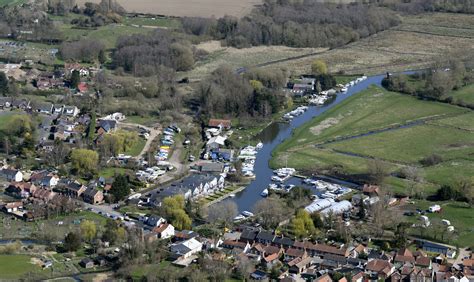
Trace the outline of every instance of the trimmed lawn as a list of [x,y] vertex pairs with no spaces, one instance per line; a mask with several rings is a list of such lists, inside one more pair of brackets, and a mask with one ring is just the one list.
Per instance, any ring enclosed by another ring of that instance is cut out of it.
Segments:
[[7,129],[10,125],[11,121],[17,116],[21,116],[22,115],[21,113],[9,112],[0,112],[0,131]]
[[158,117],[152,117],[154,116],[149,117],[135,116],[126,116],[126,118],[125,122],[130,123],[132,123],[144,125],[151,125],[157,123],[158,119]]
[[103,169],[99,172],[99,176],[106,177],[104,178],[109,178],[113,177],[117,174],[124,174],[130,170],[123,168],[108,167]]
[[0,279],[8,279],[17,280],[25,275],[30,272],[42,269],[40,267],[31,263],[31,257],[24,255],[0,255]]
[[129,25],[147,26],[154,27],[175,28],[177,28],[181,26],[181,24],[179,20],[174,18],[167,18],[157,17],[153,18],[133,17],[126,17],[123,22],[124,24]]

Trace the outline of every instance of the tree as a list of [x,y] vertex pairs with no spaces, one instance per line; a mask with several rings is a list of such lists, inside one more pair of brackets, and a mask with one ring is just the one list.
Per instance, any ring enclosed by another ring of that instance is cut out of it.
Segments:
[[78,86],[80,82],[80,72],[77,70],[73,70],[71,74],[70,83],[71,88],[76,89]]
[[401,248],[402,248],[406,247],[408,239],[408,235],[407,230],[411,224],[403,222],[397,225],[395,232],[395,238],[394,242],[396,247]]
[[110,192],[114,197],[114,200],[118,202],[124,200],[130,193],[129,181],[127,176],[121,174],[116,176],[112,185]]
[[287,219],[288,209],[284,203],[280,199],[272,197],[268,197],[259,201],[255,204],[254,211],[260,223],[266,228],[271,229],[275,229],[279,223],[286,219]]
[[315,212],[311,214],[311,216],[312,220],[315,227],[315,228],[320,229],[324,228],[324,223],[321,217],[321,214],[317,212]]
[[97,234],[97,230],[95,222],[89,220],[85,220],[81,222],[80,226],[81,234],[84,239],[89,242],[92,242],[94,238],[95,238]]
[[71,151],[71,161],[73,169],[75,170],[77,174],[82,175],[94,174],[97,168],[99,158],[98,153],[92,150],[84,149],[75,149]]
[[366,210],[364,200],[361,198],[359,207],[358,216],[360,219],[364,219],[366,216]]
[[112,246],[116,241],[118,236],[117,231],[118,227],[116,222],[113,220],[109,219],[108,218],[105,226],[105,230],[103,234],[102,235],[102,240],[105,242],[109,242]]
[[461,178],[458,183],[459,191],[464,198],[471,207],[474,205],[474,185],[472,180],[468,178]]
[[7,77],[4,72],[0,72],[0,96],[7,96],[9,92],[9,82]]
[[389,169],[385,162],[376,159],[374,160],[369,160],[368,165],[368,176],[370,180],[373,184],[378,184],[378,185],[382,184],[389,173]]
[[303,209],[299,209],[301,210],[298,210],[296,215],[294,219],[292,220],[291,224],[293,232],[294,235],[300,238],[301,238],[305,237],[314,233],[316,229],[315,229],[313,221],[310,216],[308,212],[307,212]]
[[64,240],[64,249],[69,252],[76,251],[81,247],[81,239],[79,235],[77,233],[73,232],[69,232],[66,236]]
[[105,52],[102,48],[99,52],[98,57],[98,61],[99,59],[100,64],[102,64],[106,63],[107,59],[107,57]]
[[238,208],[235,202],[231,201],[224,201],[219,203],[218,203],[209,207],[208,214],[208,220],[211,222],[222,222],[225,226],[228,222],[232,222],[233,218],[238,214]]
[[188,214],[186,213],[185,208],[185,198],[181,195],[176,195],[176,196],[164,198],[161,207],[161,211],[164,217],[168,219],[172,224],[175,228],[183,230],[183,229],[187,229],[191,228],[192,221]]
[[321,60],[315,60],[311,65],[311,71],[313,75],[318,75],[327,74],[328,70],[327,71],[327,66],[325,62]]

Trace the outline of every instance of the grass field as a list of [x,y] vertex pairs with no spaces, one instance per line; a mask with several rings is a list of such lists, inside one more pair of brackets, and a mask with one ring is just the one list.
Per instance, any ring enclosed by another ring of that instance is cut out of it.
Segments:
[[117,174],[123,174],[129,171],[131,170],[129,170],[124,168],[120,168],[108,167],[110,168],[105,168],[100,171],[99,174],[101,176],[106,178],[110,178],[115,176]]
[[464,87],[458,90],[452,92],[447,96],[452,96],[455,100],[456,101],[462,101],[465,103],[474,104],[474,84],[470,84],[470,85]]
[[23,115],[18,113],[12,112],[4,112],[0,111],[0,131],[2,131],[8,128],[11,124],[10,122],[17,116]]
[[148,17],[144,18],[145,17],[126,17],[123,22],[126,25],[133,25],[145,27],[168,28],[177,28],[181,26],[181,24],[179,20],[175,18],[161,17],[152,18]]
[[24,255],[0,255],[0,280],[5,279],[17,279],[21,278],[27,274],[27,273],[35,271],[40,270],[39,266],[35,265],[31,263],[31,257]]
[[28,0],[0,0],[0,6],[12,5],[16,5],[21,4],[28,2]]
[[146,141],[144,138],[140,137],[139,137],[137,142],[130,148],[125,153],[125,154],[133,156],[137,156],[140,154],[144,147],[146,143]]
[[[391,92],[372,86],[367,90],[349,98],[317,118],[312,120],[295,131],[292,138],[288,139],[275,150],[271,165],[275,168],[288,155],[288,165],[297,169],[318,171],[336,166],[341,167],[344,175],[361,175],[367,172],[367,165],[370,159],[378,159],[386,163],[390,172],[397,172],[407,165],[418,167],[424,180],[417,184],[428,194],[432,194],[442,184],[455,184],[462,177],[471,175],[474,167],[474,140],[472,131],[466,130],[471,127],[474,114],[462,108],[442,103],[423,101],[407,95]],[[386,180],[386,185],[392,188],[394,193],[406,193],[407,181],[391,176]],[[435,153],[443,157],[443,162],[433,167],[421,167],[420,160]],[[415,121],[422,121],[428,118],[436,118],[425,122],[417,123],[405,128],[394,127],[394,125]],[[387,131],[376,131],[384,128],[394,128]],[[374,134],[363,135],[374,131]]]
[[[439,221],[442,219],[447,219],[455,229],[454,235],[446,243],[457,245],[463,247],[470,247],[474,246],[474,213],[468,205],[464,203],[450,201],[439,203],[442,208],[442,213],[428,213],[427,215],[432,221],[435,220]],[[433,202],[425,201],[417,201],[416,204],[408,208],[410,210],[414,210],[415,208],[419,208],[425,211],[429,206],[433,205]],[[430,233],[430,227],[425,231]]]
[[[238,1],[228,0],[201,0],[197,1],[175,0],[136,0],[132,1],[128,0],[118,0],[117,2],[123,6],[128,12],[134,12],[152,14],[183,17],[185,16],[192,17],[210,17],[214,16],[218,18],[227,15],[240,17],[250,12],[254,5],[260,4],[263,1],[257,0],[242,0]],[[100,2],[100,0],[80,0],[76,2],[80,5],[82,5],[86,2]]]

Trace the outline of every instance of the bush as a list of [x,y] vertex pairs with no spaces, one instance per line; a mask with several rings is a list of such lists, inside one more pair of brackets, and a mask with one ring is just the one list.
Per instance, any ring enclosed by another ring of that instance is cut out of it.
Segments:
[[456,200],[462,198],[462,197],[461,193],[451,186],[447,185],[442,185],[438,190],[436,194],[436,198],[439,200],[443,201],[450,200]]
[[433,166],[438,164],[442,162],[443,161],[442,157],[436,154],[432,154],[432,155],[426,157],[420,161],[421,164],[425,166]]

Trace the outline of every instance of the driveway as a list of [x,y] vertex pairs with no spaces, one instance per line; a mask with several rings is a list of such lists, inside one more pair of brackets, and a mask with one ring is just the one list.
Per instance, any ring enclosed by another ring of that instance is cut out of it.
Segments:
[[161,127],[150,127],[139,124],[123,122],[122,122],[117,123],[121,126],[130,127],[136,127],[147,130],[149,133],[149,137],[145,145],[140,153],[136,158],[139,159],[143,157],[149,150],[153,142],[161,133]]

